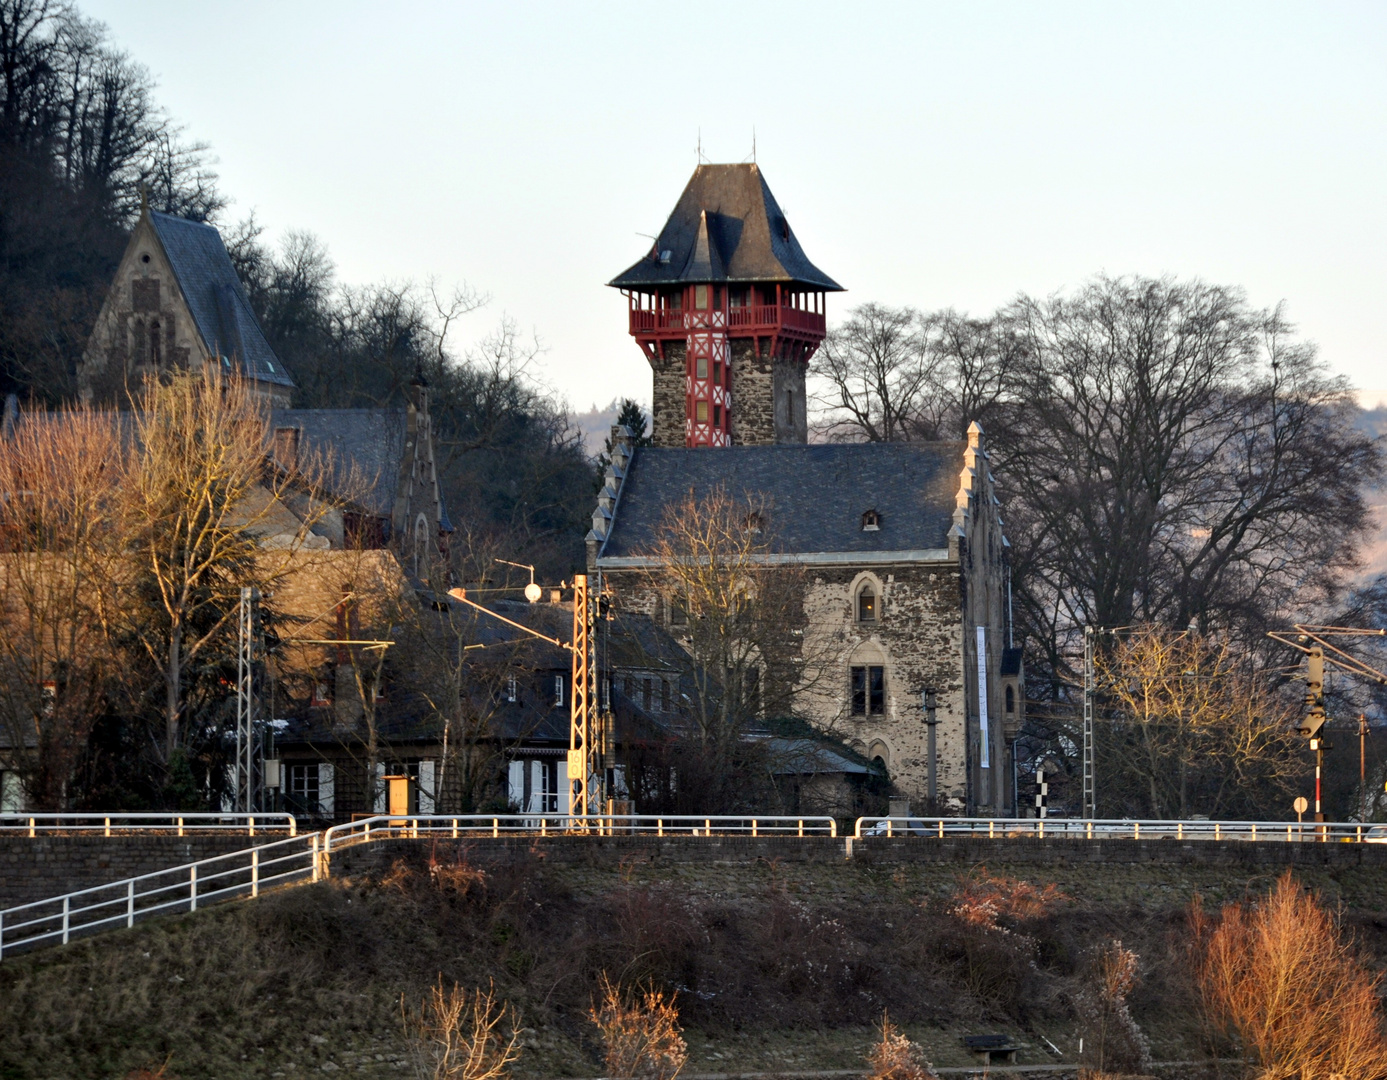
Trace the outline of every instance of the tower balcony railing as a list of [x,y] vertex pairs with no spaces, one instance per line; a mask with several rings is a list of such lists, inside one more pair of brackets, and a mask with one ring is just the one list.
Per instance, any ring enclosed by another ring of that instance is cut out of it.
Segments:
[[[728,331],[735,336],[752,332],[772,333],[790,331],[822,338],[826,331],[826,319],[822,313],[772,304],[728,308],[725,313]],[[643,309],[631,308],[630,313],[630,333],[635,336],[682,336],[686,328],[685,315],[692,313],[684,309]]]

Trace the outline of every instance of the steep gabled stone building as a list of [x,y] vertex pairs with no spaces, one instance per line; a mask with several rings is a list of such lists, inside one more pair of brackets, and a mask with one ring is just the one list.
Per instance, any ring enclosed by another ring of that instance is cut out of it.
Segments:
[[80,365],[79,382],[84,399],[105,397],[148,374],[165,370],[204,370],[210,363],[225,373],[250,380],[260,395],[274,405],[288,406],[295,383],[263,334],[217,229],[209,225],[150,210],[145,205],[130,238]]
[[[825,330],[824,294],[841,289],[805,257],[756,166],[699,166],[650,254],[611,282],[630,296],[630,330],[652,365],[654,385],[653,447],[635,448],[622,428],[588,536],[588,569],[625,607],[646,612],[679,635],[678,620],[648,583],[657,533],[669,507],[718,489],[761,508],[772,558],[798,563],[806,574],[799,633],[829,648],[828,672],[804,687],[799,708],[813,723],[881,763],[918,810],[925,807],[933,767],[940,812],[1001,814],[1016,812],[1011,758],[1023,707],[1021,657],[1012,640],[1008,551],[982,431],[975,423],[962,442],[808,445],[803,392],[808,363]],[[930,763],[922,690],[938,695],[935,759]]]

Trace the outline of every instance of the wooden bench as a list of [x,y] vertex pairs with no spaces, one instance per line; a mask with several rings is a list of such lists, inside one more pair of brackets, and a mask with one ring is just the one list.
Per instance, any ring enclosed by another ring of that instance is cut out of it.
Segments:
[[1007,1036],[1000,1034],[963,1036],[962,1042],[970,1050],[981,1058],[984,1064],[990,1065],[1000,1062],[1014,1064],[1019,1047],[1011,1045]]

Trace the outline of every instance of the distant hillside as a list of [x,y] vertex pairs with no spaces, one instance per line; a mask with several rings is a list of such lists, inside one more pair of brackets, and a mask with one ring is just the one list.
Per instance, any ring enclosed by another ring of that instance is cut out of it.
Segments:
[[616,419],[619,409],[619,398],[614,398],[607,406],[600,408],[594,403],[593,407],[587,412],[575,414],[572,418],[574,424],[582,431],[585,450],[589,456],[595,458],[603,451],[605,442]]
[[[1363,552],[1364,564],[1362,576],[1365,581],[1387,573],[1387,487],[1377,486],[1366,491],[1366,500],[1375,512],[1378,527],[1376,537],[1366,545]],[[1375,408],[1362,410],[1357,425],[1361,430],[1378,437],[1387,437],[1387,405],[1380,404]]]

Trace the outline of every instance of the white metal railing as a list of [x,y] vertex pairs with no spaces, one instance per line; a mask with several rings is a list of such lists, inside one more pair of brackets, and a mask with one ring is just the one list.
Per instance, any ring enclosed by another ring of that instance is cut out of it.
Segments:
[[820,836],[837,837],[837,822],[829,816],[604,815],[578,816],[563,814],[514,814],[506,815],[379,815],[332,827],[324,832],[324,853],[329,854],[334,848],[372,840],[403,837],[498,838],[511,835],[544,836],[584,835],[589,836],[643,835],[660,837],[687,836]]
[[260,833],[286,832],[291,837],[297,835],[297,824],[294,815],[282,812],[244,813],[210,813],[114,812],[101,811],[68,813],[0,813],[0,834],[22,833],[30,836],[79,833],[109,836],[129,832],[168,832],[180,836],[205,832],[243,832],[252,837]]
[[199,907],[239,897],[254,897],[267,887],[319,880],[321,869],[321,834],[314,833],[270,842],[238,851],[47,899],[0,910],[0,961],[8,953],[47,944],[67,944],[73,937],[109,929],[134,927],[135,922],[157,914],[196,911]]
[[935,837],[964,836],[1003,839],[1056,837],[1089,840],[1125,839],[1140,840],[1169,839],[1182,840],[1387,843],[1387,827],[1353,822],[1296,822],[1250,821],[1027,818],[927,818],[897,817],[859,817],[853,832],[856,838],[879,836],[894,837],[912,836]]

